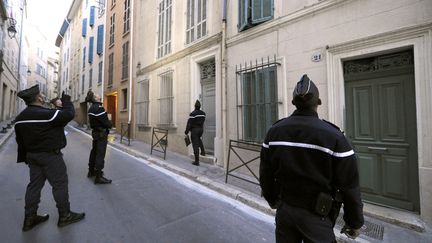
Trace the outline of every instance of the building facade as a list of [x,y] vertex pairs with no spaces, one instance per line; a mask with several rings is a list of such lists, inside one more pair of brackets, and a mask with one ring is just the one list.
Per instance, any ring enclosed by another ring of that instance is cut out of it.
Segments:
[[132,34],[133,8],[134,0],[106,0],[106,27],[105,36],[104,77],[104,102],[108,115],[113,123],[113,128],[118,130],[127,129],[128,125],[132,123],[133,115],[132,111],[133,107],[133,82],[131,74],[132,47],[131,38]]
[[48,72],[47,74],[48,66],[48,61],[49,47],[46,36],[42,33],[38,27],[29,24],[28,38],[29,42],[28,63],[28,70],[30,70],[27,77],[27,86],[30,87],[37,84],[39,86],[41,93],[48,97],[51,88],[48,82]]
[[222,90],[221,55],[222,31],[222,1],[209,1],[205,0],[189,1],[160,0],[156,1],[136,1],[137,16],[135,25],[134,46],[135,53],[133,67],[136,75],[135,90],[136,117],[134,127],[135,137],[151,144],[152,134],[152,127],[169,129],[169,150],[192,155],[192,150],[184,146],[184,133],[189,114],[194,108],[195,100],[201,100],[202,108],[207,114],[204,130],[203,142],[207,153],[213,160],[222,162],[223,147],[222,134],[223,127],[222,112],[223,94]]
[[337,0],[317,1],[240,0],[229,2],[226,40],[227,66],[227,87],[226,142],[230,139],[246,141],[259,144],[263,141],[266,131],[273,122],[292,113],[295,107],[291,104],[293,88],[303,74],[307,74],[319,87],[322,104],[318,110],[320,117],[333,122],[343,130],[352,142],[359,160],[360,180],[363,199],[367,202],[417,213],[425,220],[432,222],[432,191],[430,187],[432,175],[432,154],[429,149],[432,139],[431,114],[432,110],[431,93],[432,2],[412,0],[382,1],[361,1]]
[[23,63],[21,49],[24,36],[23,31],[23,24],[25,20],[27,8],[26,7],[26,0],[22,0],[18,1],[1,1],[1,6],[0,10],[2,17],[1,16],[0,33],[0,121],[12,119],[16,115],[20,103],[18,100],[16,95],[22,87],[20,74]]

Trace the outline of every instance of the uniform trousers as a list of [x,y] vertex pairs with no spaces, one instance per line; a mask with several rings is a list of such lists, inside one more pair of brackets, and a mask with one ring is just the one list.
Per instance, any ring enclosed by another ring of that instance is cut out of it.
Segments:
[[68,190],[68,177],[65,163],[63,159],[63,154],[59,151],[33,153],[28,151],[27,156],[27,160],[30,171],[30,182],[27,187],[25,197],[25,215],[33,215],[37,213],[39,201],[40,203],[41,191],[47,179],[52,187],[52,193],[58,210],[60,215],[67,213],[70,209]]
[[199,149],[201,149],[201,153],[204,154],[205,154],[204,146],[201,138],[203,134],[203,129],[202,127],[200,128],[192,128],[191,131],[191,136],[192,144],[195,156],[199,156]]
[[104,160],[106,153],[106,152],[108,141],[107,142],[108,134],[105,130],[101,131],[97,131],[93,130],[92,133],[93,140],[92,144],[92,148],[90,153],[89,162],[89,168],[90,170],[101,171],[103,170],[105,161]]
[[324,243],[331,243],[336,242],[332,223],[329,217],[323,217],[306,209],[291,206],[285,203],[281,203],[276,213],[276,243],[302,243],[300,242],[309,243],[315,242]]

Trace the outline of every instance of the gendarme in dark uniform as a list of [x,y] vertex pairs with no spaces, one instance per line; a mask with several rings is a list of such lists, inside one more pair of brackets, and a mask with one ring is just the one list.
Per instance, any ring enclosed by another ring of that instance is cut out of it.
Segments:
[[277,208],[276,219],[276,242],[335,242],[335,236],[333,231],[335,212],[326,211],[331,208],[336,211],[336,217],[340,210],[332,201],[338,194],[337,199],[344,204],[344,212],[345,230],[353,238],[357,237],[360,229],[364,222],[359,187],[359,178],[356,157],[352,148],[343,134],[336,126],[319,118],[316,109],[321,103],[318,90],[314,84],[305,74],[295,87],[292,102],[297,108],[292,115],[277,122],[269,129],[261,150],[260,177],[260,183],[264,197],[272,208]]
[[191,134],[191,138],[194,153],[195,161],[191,164],[199,166],[199,154],[200,156],[199,150],[201,150],[201,155],[205,157],[205,152],[203,143],[201,138],[203,134],[203,125],[205,121],[206,115],[204,111],[200,110],[201,106],[201,103],[197,99],[195,105],[195,110],[190,113],[185,132],[186,136],[190,130]]
[[101,102],[101,98],[97,95],[95,95],[89,90],[86,100],[92,103],[91,107],[88,111],[88,115],[90,123],[90,127],[92,128],[92,139],[93,137],[92,147],[89,158],[89,168],[88,177],[95,176],[95,184],[108,184],[112,182],[112,180],[108,179],[103,176],[103,171],[105,160],[104,160],[106,152],[108,140],[109,129],[111,129],[112,125],[108,118],[107,114]]
[[18,146],[18,154],[17,163],[24,162],[30,167],[30,182],[27,187],[25,198],[25,217],[23,227],[23,231],[28,231],[38,224],[47,220],[49,215],[37,215],[38,205],[40,201],[41,192],[46,180],[51,184],[53,196],[59,213],[58,227],[61,227],[78,221],[84,218],[84,213],[75,213],[70,211],[68,188],[68,180],[66,168],[61,151],[66,145],[66,140],[64,132],[64,128],[74,117],[74,108],[68,95],[62,95],[63,108],[59,110],[44,108],[43,106],[45,102],[44,96],[39,91],[39,86],[37,85],[19,92],[17,95],[24,100],[27,106],[15,119],[15,127],[16,139]]

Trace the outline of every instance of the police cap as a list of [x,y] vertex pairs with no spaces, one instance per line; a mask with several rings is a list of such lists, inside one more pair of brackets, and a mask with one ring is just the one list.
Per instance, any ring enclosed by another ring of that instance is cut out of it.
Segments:
[[27,89],[21,91],[17,93],[17,96],[24,100],[26,104],[29,104],[35,101],[36,96],[40,93],[39,86],[38,84],[35,85]]
[[201,107],[201,104],[199,100],[196,100],[195,104],[195,108],[198,109],[202,108]]
[[299,107],[304,108],[309,108],[321,104],[321,100],[319,98],[319,91],[317,87],[312,80],[311,81],[305,73],[297,83],[294,89],[293,94],[293,99],[292,103],[299,108]]

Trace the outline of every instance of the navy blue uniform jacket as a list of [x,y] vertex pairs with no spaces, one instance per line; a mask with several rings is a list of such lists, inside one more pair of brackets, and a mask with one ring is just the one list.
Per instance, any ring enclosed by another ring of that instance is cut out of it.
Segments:
[[357,229],[363,225],[363,217],[359,186],[359,178],[356,157],[352,148],[343,134],[335,125],[319,119],[317,113],[313,111],[302,111],[296,110],[292,115],[277,122],[270,128],[261,149],[260,180],[263,195],[270,205],[275,205],[279,199],[292,206],[313,210],[318,194],[322,192],[330,194],[336,190],[340,190],[343,198],[344,208],[344,220],[350,226]]

